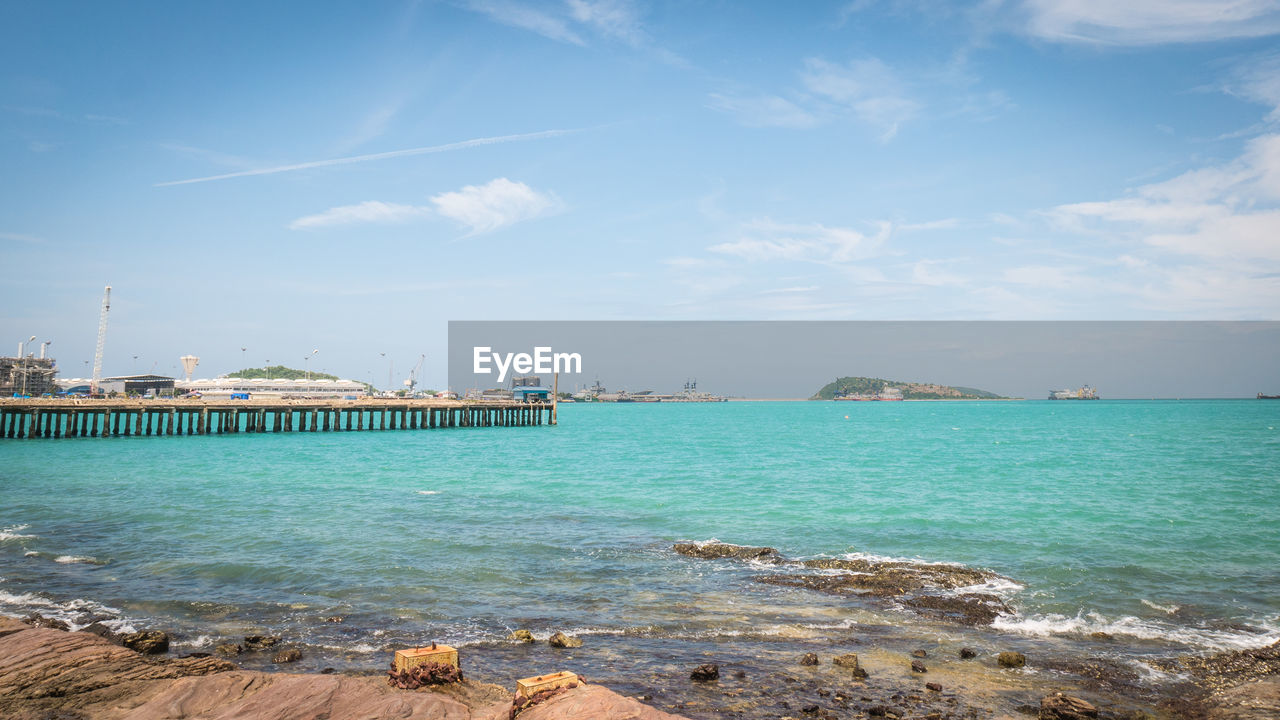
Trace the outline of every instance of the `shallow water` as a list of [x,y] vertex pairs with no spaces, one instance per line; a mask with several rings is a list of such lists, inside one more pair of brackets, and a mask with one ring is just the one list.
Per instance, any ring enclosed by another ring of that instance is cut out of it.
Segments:
[[[740,658],[757,673],[769,665],[760,659],[811,644],[834,649],[873,636],[883,646],[1036,643],[1070,654],[1099,629],[1116,637],[1105,653],[1159,655],[1265,645],[1280,637],[1280,481],[1280,402],[1178,401],[564,405],[558,427],[187,437],[0,441],[0,612],[59,614],[77,623],[108,616],[118,626],[172,628],[184,650],[200,650],[258,629],[308,645],[306,665],[366,668],[384,665],[388,645],[436,641],[484,647],[481,673],[515,673],[535,650],[509,646],[501,638],[518,626],[543,637],[558,629],[585,634],[589,647],[576,653],[625,682],[697,663],[707,653]],[[981,631],[932,625],[893,607],[752,582],[760,567],[682,557],[670,551],[674,540],[710,540],[775,546],[789,557],[861,554],[962,563],[995,571],[1015,582],[995,587],[1018,612]]]

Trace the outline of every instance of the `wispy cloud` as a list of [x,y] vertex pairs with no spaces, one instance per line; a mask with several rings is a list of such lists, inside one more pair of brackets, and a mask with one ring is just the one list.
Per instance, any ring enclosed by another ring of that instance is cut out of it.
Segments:
[[505,0],[472,0],[466,5],[469,9],[481,13],[502,24],[531,31],[553,40],[581,46],[586,44],[582,38],[570,28],[567,22],[563,19],[531,6]]
[[560,204],[554,196],[537,192],[524,183],[512,181],[506,178],[498,178],[480,186],[466,186],[457,191],[442,193],[430,198],[438,213],[469,227],[472,235],[492,231],[514,223],[539,217],[556,208]]
[[359,204],[335,207],[320,213],[299,218],[289,224],[290,229],[308,229],[360,223],[397,223],[429,215],[431,211],[428,207],[387,203],[379,201],[366,201]]
[[820,121],[814,114],[783,98],[771,95],[741,96],[718,94],[711,94],[709,107],[735,116],[740,123],[749,127],[778,127],[803,129],[817,125]]
[[573,129],[562,129],[520,134],[480,138],[440,145],[299,163],[188,179],[156,183],[154,187],[161,187],[199,183],[241,177],[267,175],[309,169],[444,152],[496,144],[558,137],[580,131]]
[[634,46],[638,46],[647,40],[647,34],[643,29],[639,12],[635,5],[627,0],[567,0],[571,17],[578,22],[592,26],[605,35],[618,38]]
[[399,204],[372,200],[350,205],[340,206],[293,220],[288,227],[294,230],[306,230],[353,224],[395,224],[435,216],[448,218],[468,227],[470,236],[485,233],[523,221],[536,218],[558,209],[561,203],[553,194],[538,192],[524,183],[504,178],[495,179],[483,185],[468,185],[458,190],[441,193],[431,197],[428,205]]
[[1280,33],[1280,4],[1271,0],[1137,0],[1022,0],[1020,9],[1025,18],[1025,31],[1034,36],[1053,41],[1132,46],[1166,43],[1204,42],[1236,38],[1262,37]]
[[849,263],[879,255],[892,227],[889,223],[880,223],[876,234],[868,235],[852,229],[816,224],[784,224],[765,219],[752,222],[744,226],[740,239],[711,246],[708,250],[715,253],[737,257],[752,262],[793,261],[825,263]]
[[850,112],[860,121],[876,129],[882,141],[888,141],[896,135],[900,127],[918,112],[920,104],[908,97],[905,84],[893,70],[877,58],[866,58],[839,65],[815,58],[806,60],[802,78],[803,85],[811,92],[825,99],[844,111]]

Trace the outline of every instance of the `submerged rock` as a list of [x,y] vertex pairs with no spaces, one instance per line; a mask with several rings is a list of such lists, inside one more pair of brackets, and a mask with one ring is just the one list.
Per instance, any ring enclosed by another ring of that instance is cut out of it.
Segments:
[[302,659],[302,654],[300,650],[291,648],[282,651],[276,654],[271,661],[275,664],[282,664],[295,662]]
[[713,543],[677,543],[672,547],[677,553],[691,557],[706,559],[726,559],[751,560],[777,563],[783,560],[776,549],[768,547],[743,546],[725,543],[711,542]]
[[32,613],[22,619],[23,622],[34,627],[55,629],[66,631],[70,629],[68,623],[62,620],[43,616],[37,613]]
[[550,637],[548,641],[551,647],[558,648],[575,648],[580,647],[584,644],[581,639],[576,637],[567,635],[562,632],[558,631]]
[[229,643],[227,644],[222,644],[215,647],[215,652],[220,655],[229,656],[233,656],[241,654],[244,650],[242,645],[235,643]]
[[970,648],[961,648],[959,652],[959,657],[962,659],[971,659],[977,657],[977,652]]
[[911,652],[911,656],[917,658],[927,658],[927,652],[922,649],[916,649]]
[[95,622],[79,630],[82,632],[93,634],[113,642],[119,643],[118,634],[102,623],[100,622]]
[[1020,668],[1025,666],[1026,662],[1025,656],[1021,652],[1006,651],[999,653],[997,660],[1000,667],[1013,668]]
[[918,660],[913,660],[911,663],[911,671],[918,673],[926,673],[927,669],[925,665],[922,661]]
[[1098,710],[1091,704],[1079,698],[1065,695],[1060,692],[1042,699],[1038,717],[1042,720],[1084,720],[1098,717]]
[[835,658],[831,661],[837,666],[851,670],[855,678],[866,678],[868,673],[860,666],[857,654],[853,653],[848,653]]
[[690,675],[690,679],[697,682],[709,682],[718,680],[719,676],[719,666],[713,663],[706,663],[698,666],[691,671]]
[[145,631],[120,635],[119,640],[121,644],[142,654],[160,654],[168,651],[170,639],[166,632],[159,631]]
[[254,650],[260,650],[275,646],[282,640],[279,636],[257,635],[244,636],[244,645],[247,649]]
[[801,656],[799,663],[802,666],[815,666],[819,664],[818,656],[814,653],[810,652]]
[[517,629],[507,636],[507,640],[528,643],[532,643],[536,641],[533,635],[529,630],[521,629]]
[[990,625],[1000,614],[1008,614],[1013,611],[997,596],[983,593],[968,593],[957,595],[922,595],[900,599],[901,604],[928,616],[970,626],[981,626]]
[[928,690],[936,692],[941,692],[943,688],[939,683],[933,682],[928,682],[925,686]]

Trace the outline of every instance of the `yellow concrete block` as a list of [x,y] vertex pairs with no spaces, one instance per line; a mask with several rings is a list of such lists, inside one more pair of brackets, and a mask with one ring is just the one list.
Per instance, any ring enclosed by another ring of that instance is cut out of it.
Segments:
[[527,698],[540,691],[551,689],[556,689],[580,682],[578,676],[572,672],[563,671],[555,673],[526,678],[517,680],[516,696]]
[[399,650],[395,654],[395,666],[397,671],[402,672],[412,667],[428,662],[450,665],[460,669],[457,649],[446,645],[434,644],[432,646]]

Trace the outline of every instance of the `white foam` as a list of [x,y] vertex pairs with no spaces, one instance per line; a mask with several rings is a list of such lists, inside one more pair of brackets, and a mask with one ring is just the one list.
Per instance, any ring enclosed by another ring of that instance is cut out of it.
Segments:
[[1094,611],[1070,617],[1058,614],[1037,615],[1028,617],[1001,615],[992,623],[992,627],[1021,634],[1044,637],[1056,635],[1081,635],[1097,632],[1127,636],[1145,640],[1172,642],[1210,650],[1234,650],[1264,647],[1280,640],[1280,628],[1267,624],[1262,634],[1245,632],[1175,625],[1157,620],[1150,620],[1129,616],[1111,620]]
[[1144,598],[1139,600],[1141,603],[1151,608],[1171,615],[1177,612],[1181,607],[1177,605],[1160,605],[1148,600]]
[[0,542],[28,539],[36,539],[39,537],[31,534],[23,534],[20,532],[27,529],[31,526],[28,524],[21,524],[7,527],[0,529]]
[[420,495],[435,495],[440,494],[440,491],[428,490],[420,490],[415,492]]
[[34,612],[66,622],[72,631],[87,627],[91,622],[82,622],[86,617],[97,618],[108,617],[99,621],[116,632],[136,632],[135,628],[126,620],[120,617],[122,611],[97,602],[78,598],[63,602],[59,602],[35,593],[13,594],[0,589],[0,611],[16,613],[20,616]]
[[64,564],[92,564],[97,565],[102,563],[95,558],[88,556],[82,556],[62,555],[55,558],[53,562]]

